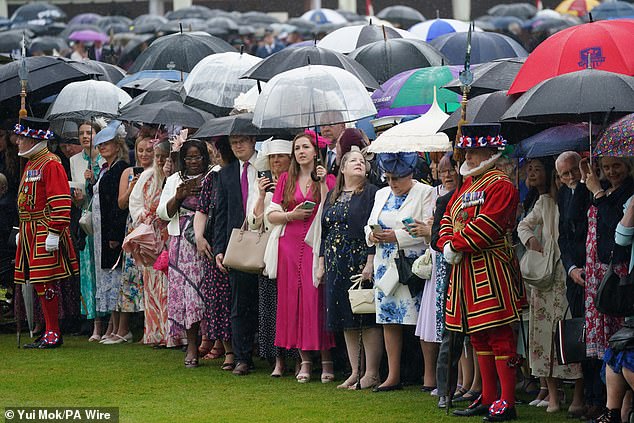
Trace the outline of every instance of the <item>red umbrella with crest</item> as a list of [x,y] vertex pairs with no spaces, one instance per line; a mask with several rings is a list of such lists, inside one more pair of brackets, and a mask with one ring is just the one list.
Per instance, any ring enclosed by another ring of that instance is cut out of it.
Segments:
[[631,49],[634,44],[634,19],[617,20],[593,22],[568,28],[553,35],[540,44],[528,57],[516,77],[508,92],[509,95],[522,93],[548,78],[585,69],[589,67],[600,70],[630,75],[634,75],[634,57],[631,53]]

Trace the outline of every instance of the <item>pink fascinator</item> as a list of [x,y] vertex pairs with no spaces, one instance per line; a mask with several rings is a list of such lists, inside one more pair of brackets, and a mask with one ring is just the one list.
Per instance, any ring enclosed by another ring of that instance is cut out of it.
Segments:
[[317,140],[317,144],[318,148],[324,148],[331,144],[331,140],[320,135],[319,135],[314,131],[309,129],[305,129],[304,133],[311,136]]

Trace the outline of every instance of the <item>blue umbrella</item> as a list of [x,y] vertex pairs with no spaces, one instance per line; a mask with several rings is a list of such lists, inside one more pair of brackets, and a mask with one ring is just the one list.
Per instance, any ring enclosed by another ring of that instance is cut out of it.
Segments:
[[[518,57],[527,57],[528,53],[520,44],[511,38],[501,34],[489,32],[473,32],[471,35],[471,64],[490,62],[496,59]],[[457,32],[444,35],[434,39],[429,43],[446,56],[449,60],[449,65],[457,65],[464,64],[468,33],[464,32]]]
[[187,77],[188,73],[175,70],[143,70],[130,75],[118,81],[117,85],[119,88],[131,82],[136,80],[148,78],[155,79],[163,79],[169,81],[177,82],[181,81],[181,74],[184,81]]
[[[409,29],[410,32],[422,38],[428,42],[442,35],[458,32],[468,32],[469,28],[469,23],[452,19],[444,19],[436,18],[438,19],[429,20],[416,24]],[[481,30],[480,28],[476,28],[477,32]]]
[[536,158],[557,155],[565,151],[589,151],[589,127],[587,123],[580,123],[578,124],[568,124],[549,128],[521,141],[517,146],[514,152],[514,157]]
[[597,6],[591,10],[592,19],[596,21],[597,20],[604,20],[614,18],[621,18],[628,17],[634,15],[634,5],[624,1],[611,1],[609,2],[605,2]]

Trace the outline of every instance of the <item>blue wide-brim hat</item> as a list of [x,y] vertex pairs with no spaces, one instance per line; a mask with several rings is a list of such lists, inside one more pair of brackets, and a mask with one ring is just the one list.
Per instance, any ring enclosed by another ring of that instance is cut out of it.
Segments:
[[413,173],[418,159],[418,154],[415,152],[401,152],[397,153],[381,153],[377,154],[379,168],[385,173],[389,173],[396,177],[400,178]]
[[95,147],[101,144],[109,141],[114,139],[117,135],[117,129],[121,126],[122,122],[118,120],[112,120],[108,125],[96,134],[93,139],[93,144]]
[[500,135],[501,129],[501,124],[497,123],[474,123],[472,124],[465,124],[461,126],[461,136],[457,144],[457,148],[496,148],[503,151],[508,142]]

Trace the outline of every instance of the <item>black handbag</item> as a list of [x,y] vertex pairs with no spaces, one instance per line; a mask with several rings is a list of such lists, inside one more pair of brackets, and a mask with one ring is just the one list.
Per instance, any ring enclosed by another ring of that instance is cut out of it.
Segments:
[[569,310],[569,305],[564,314],[564,319],[558,321],[555,333],[555,346],[558,363],[562,365],[573,363],[578,363],[586,359],[585,330],[585,317],[579,317],[567,319],[565,317]]
[[628,350],[634,349],[634,327],[626,325],[617,331],[609,340],[609,345],[613,350],[618,352]]
[[399,277],[399,282],[404,285],[408,286],[411,296],[414,297],[418,295],[423,289],[425,281],[412,272],[412,266],[416,258],[407,258],[403,250],[398,250],[398,257],[394,258]]
[[634,316],[634,276],[631,271],[626,276],[622,277],[615,273],[611,263],[598,288],[595,304],[598,311],[609,316],[620,317]]

